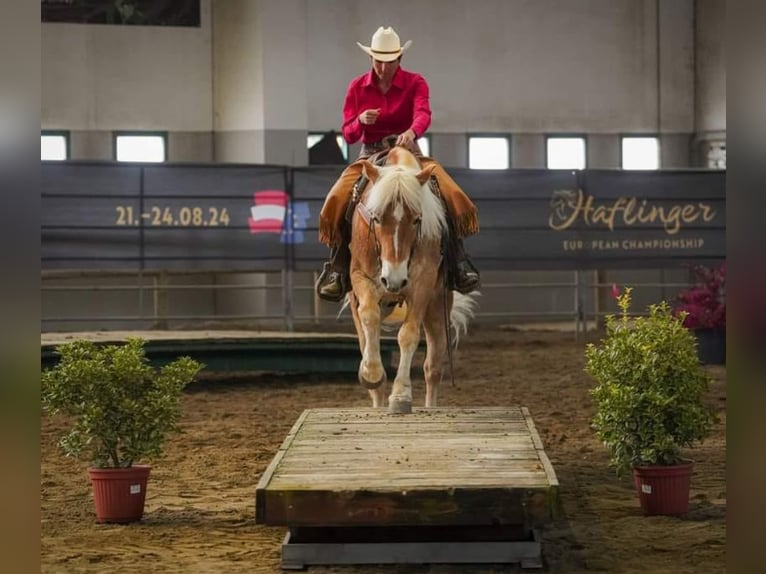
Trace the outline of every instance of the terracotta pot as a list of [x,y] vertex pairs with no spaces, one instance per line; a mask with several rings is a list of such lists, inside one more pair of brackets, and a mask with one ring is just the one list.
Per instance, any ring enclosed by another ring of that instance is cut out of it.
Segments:
[[640,504],[645,515],[680,515],[687,512],[689,504],[690,482],[694,462],[687,462],[678,465],[666,466],[645,466],[633,468],[634,484],[639,496]]
[[102,523],[126,523],[140,520],[143,515],[147,483],[151,466],[135,465],[127,468],[89,468],[88,472],[93,488],[97,522]]

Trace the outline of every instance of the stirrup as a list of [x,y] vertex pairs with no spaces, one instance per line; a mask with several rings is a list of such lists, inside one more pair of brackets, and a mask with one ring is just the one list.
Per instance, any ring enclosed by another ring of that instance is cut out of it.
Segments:
[[[467,258],[457,263],[454,275],[452,279],[450,287],[454,290],[462,294],[467,294],[477,289],[480,284],[480,275],[477,269],[468,258]],[[458,280],[462,278],[470,280],[461,284]],[[469,279],[468,274],[475,275],[476,279],[475,280]],[[461,266],[462,268],[463,273],[461,273]]]
[[[326,262],[323,265],[323,270],[316,282],[315,291],[320,298],[331,302],[339,302],[343,300],[348,291],[346,283],[342,274],[332,269],[330,263]],[[334,284],[338,286],[337,292],[327,292],[326,289]],[[335,274],[335,280],[332,279]]]

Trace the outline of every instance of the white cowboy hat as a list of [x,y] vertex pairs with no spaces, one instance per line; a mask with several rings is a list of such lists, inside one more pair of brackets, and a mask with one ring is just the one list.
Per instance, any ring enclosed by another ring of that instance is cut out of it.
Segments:
[[362,50],[375,59],[379,61],[388,62],[393,61],[400,57],[410,46],[413,41],[409,40],[402,46],[398,35],[392,27],[381,27],[373,34],[370,47],[365,46],[358,42],[357,43]]

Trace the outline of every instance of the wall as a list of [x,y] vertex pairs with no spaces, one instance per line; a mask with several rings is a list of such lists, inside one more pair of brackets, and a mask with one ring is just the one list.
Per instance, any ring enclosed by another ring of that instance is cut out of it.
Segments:
[[726,6],[725,0],[696,0],[696,17],[695,22],[696,44],[695,127],[698,133],[726,131],[726,52],[725,48]]
[[72,158],[105,159],[112,158],[111,141],[113,130],[146,130],[165,131],[172,134],[168,151],[170,160],[189,160],[211,159],[212,105],[212,76],[210,0],[202,0],[202,24],[200,28],[94,25],[42,23],[41,86],[42,90],[41,125],[43,129],[71,130]]
[[273,164],[306,165],[308,160],[306,137],[307,132],[305,71],[307,66],[307,55],[305,41],[305,1],[283,0],[278,3],[267,0],[231,0],[213,4],[214,98],[215,160],[226,162],[249,162]]
[[726,52],[725,48],[726,6],[725,0],[696,0],[695,37],[696,41],[695,86],[695,138],[693,143],[695,163],[706,166],[708,151],[716,145],[726,141]]
[[[479,2],[443,0],[437,4],[396,0],[383,3],[364,0],[328,10],[326,3],[307,3],[311,25],[307,31],[312,63],[308,71],[311,96],[308,101],[310,126],[315,129],[337,128],[344,90],[350,78],[368,68],[368,57],[356,47],[356,40],[369,45],[371,33],[382,23],[393,25],[403,40],[413,39],[413,45],[403,58],[403,66],[424,73],[432,88],[433,132],[548,132],[609,133],[633,131],[657,132],[657,16],[655,0],[583,0],[571,3],[552,0],[486,0]],[[674,132],[693,131],[693,111],[688,104],[693,95],[693,1],[681,0],[660,4],[663,95],[663,129]],[[338,34],[326,34],[329,29],[339,30]]]
[[[439,147],[448,165],[465,165],[468,157],[460,140],[468,132],[494,132],[518,135],[568,132],[591,135],[633,132],[684,135],[687,140],[669,139],[667,159],[675,166],[684,160],[689,137],[696,132],[725,131],[724,0],[581,0],[565,2],[558,0],[448,0],[412,2],[405,0],[341,2],[294,0],[203,0],[202,28],[178,28],[42,24],[42,128],[72,130],[72,150],[76,157],[111,158],[111,129],[163,130],[171,133],[170,159],[306,164],[305,131],[339,130],[343,94],[350,79],[368,68],[368,58],[356,45],[356,40],[366,44],[378,24],[394,25],[403,40],[414,40],[403,61],[405,67],[422,72],[431,84],[434,115],[431,133],[448,137]],[[541,153],[530,147],[518,165],[541,165]]]

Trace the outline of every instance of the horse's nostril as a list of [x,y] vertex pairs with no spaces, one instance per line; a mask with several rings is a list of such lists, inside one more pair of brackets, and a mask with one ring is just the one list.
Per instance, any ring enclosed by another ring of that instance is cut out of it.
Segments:
[[386,286],[388,285],[388,281],[387,280],[385,277],[381,277],[381,281],[384,286]]
[[401,288],[403,288],[408,284],[408,280],[406,279],[405,279],[402,281]]

